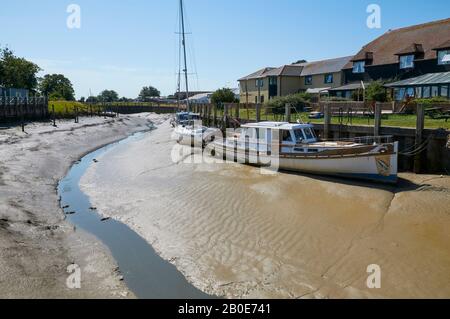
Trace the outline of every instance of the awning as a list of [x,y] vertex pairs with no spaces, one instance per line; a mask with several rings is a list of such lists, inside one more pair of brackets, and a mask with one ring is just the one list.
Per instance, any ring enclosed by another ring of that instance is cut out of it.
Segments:
[[329,87],[327,88],[308,88],[306,91],[306,93],[313,94],[318,94],[325,93],[323,94],[329,93],[327,92],[331,89]]
[[385,85],[385,87],[405,87],[412,86],[433,85],[446,84],[450,84],[450,72],[443,72],[441,73],[431,73],[420,76],[399,81],[391,83]]
[[368,86],[368,83],[364,83],[364,87],[363,88],[363,84],[360,82],[356,83],[352,83],[339,87],[328,90],[332,92],[337,91],[352,91],[362,89]]

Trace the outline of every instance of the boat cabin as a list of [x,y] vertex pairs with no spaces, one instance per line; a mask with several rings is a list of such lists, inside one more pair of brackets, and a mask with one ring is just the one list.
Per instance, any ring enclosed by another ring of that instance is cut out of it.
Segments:
[[309,152],[308,145],[319,142],[314,132],[313,126],[309,124],[294,124],[282,122],[262,122],[243,125],[240,130],[242,130],[237,142],[240,148],[244,147],[247,142],[250,149],[267,152],[271,152],[272,138],[274,135],[274,131],[278,131],[279,143],[281,147],[281,152],[296,152],[300,153]]
[[196,113],[188,112],[180,112],[176,114],[176,123],[179,125],[192,125],[194,121],[200,121],[201,119],[200,114]]

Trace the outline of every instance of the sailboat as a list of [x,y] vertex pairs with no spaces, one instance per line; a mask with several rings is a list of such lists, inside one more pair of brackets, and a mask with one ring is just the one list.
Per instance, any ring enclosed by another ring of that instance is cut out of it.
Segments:
[[[188,73],[187,62],[186,43],[185,20],[185,16],[183,0],[179,0],[180,19],[179,24],[180,47],[179,48],[179,63],[177,89],[177,97],[178,109],[181,109],[181,74],[183,71],[185,84],[185,95],[186,111],[176,113],[175,117],[172,121],[176,141],[181,144],[193,146],[199,146],[204,147],[209,142],[214,140],[219,131],[216,129],[206,127],[201,125],[201,118],[199,114],[194,113],[190,110]],[[183,70],[181,70],[181,56],[183,56]]]

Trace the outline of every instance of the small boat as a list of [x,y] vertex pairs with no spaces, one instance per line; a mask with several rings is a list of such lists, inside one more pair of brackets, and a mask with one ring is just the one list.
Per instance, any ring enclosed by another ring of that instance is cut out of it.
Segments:
[[219,129],[210,128],[203,126],[197,126],[194,123],[186,125],[181,124],[175,127],[174,133],[177,143],[184,145],[188,145],[194,147],[200,147],[204,148],[207,144],[215,140],[216,136],[221,136],[222,134]]
[[330,175],[375,181],[387,183],[397,183],[398,142],[391,142],[392,137],[366,137],[334,141],[321,141],[316,137],[312,124],[293,124],[281,122],[262,122],[241,126],[241,132],[230,137],[216,140],[209,145],[208,149],[213,156],[221,156],[225,159],[241,163],[259,166],[265,166],[277,169],[323,175]]
[[180,112],[175,114],[175,116],[171,121],[171,125],[174,127],[181,125],[187,126],[189,125],[193,125],[194,121],[198,121],[202,120],[200,114],[196,113],[188,112]]

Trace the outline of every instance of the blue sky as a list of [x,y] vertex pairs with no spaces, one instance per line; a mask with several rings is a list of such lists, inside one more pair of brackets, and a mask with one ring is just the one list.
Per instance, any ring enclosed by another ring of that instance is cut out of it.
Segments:
[[[429,0],[425,1],[405,0],[249,0],[185,0],[189,35],[189,65],[197,74],[190,76],[193,90],[213,90],[222,86],[237,87],[237,79],[262,67],[288,64],[300,59],[311,61],[355,54],[363,45],[392,28],[396,28],[450,17],[450,7],[447,0]],[[176,87],[177,53],[177,0],[45,0],[35,1],[15,0],[2,2],[0,9],[0,45],[10,47],[17,55],[26,57],[41,66],[45,73],[63,73],[73,81],[77,97],[89,95],[89,89],[95,94],[104,89],[115,89],[121,96],[136,97],[143,85],[154,85],[166,95],[173,93]],[[372,2],[381,6],[382,29],[369,29],[366,24],[367,17],[366,8]],[[66,25],[68,4],[77,3],[81,8],[81,29],[68,29]]]

